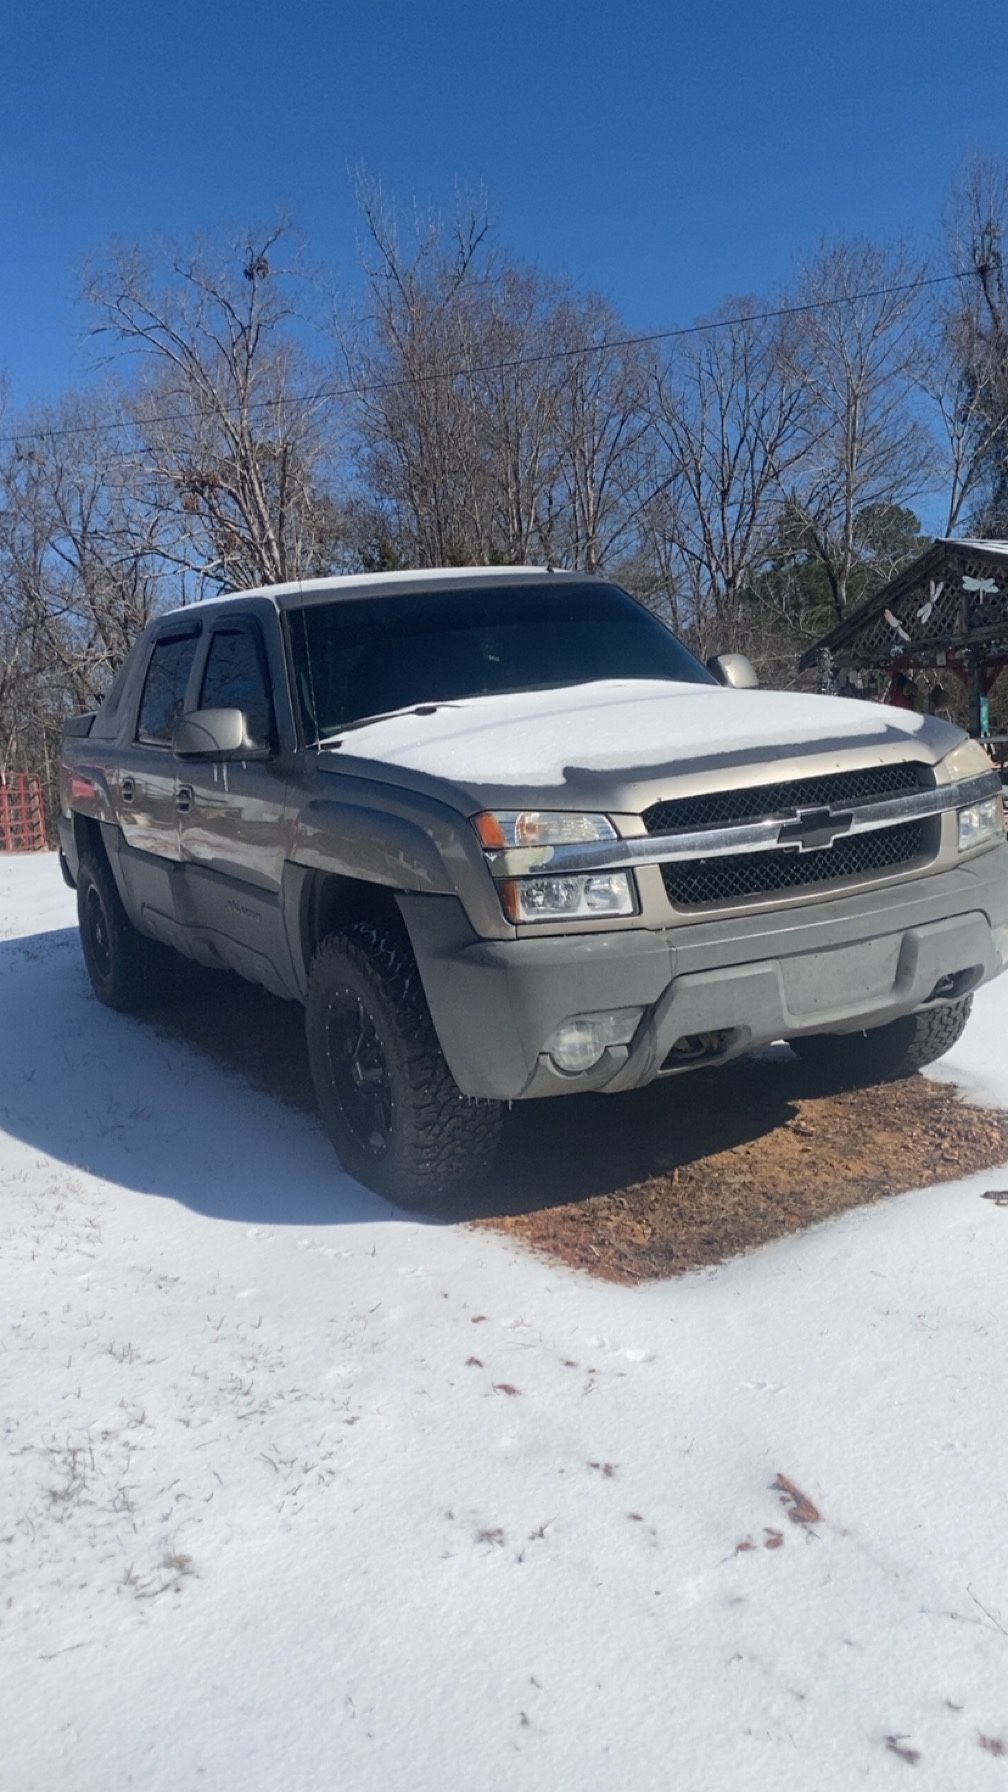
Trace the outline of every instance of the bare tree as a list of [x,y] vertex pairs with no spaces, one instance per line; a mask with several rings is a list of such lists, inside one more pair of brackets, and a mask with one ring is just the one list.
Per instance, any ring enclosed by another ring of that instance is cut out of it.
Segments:
[[808,404],[806,449],[790,475],[782,474],[789,535],[817,558],[827,574],[835,618],[845,614],[851,572],[872,544],[862,539],[865,527],[886,508],[908,506],[928,485],[934,475],[934,439],[913,410],[911,395],[916,378],[923,267],[902,248],[852,240],[824,247],[802,272],[796,300],[804,309],[792,342],[794,372],[804,386]]
[[647,445],[651,422],[651,357],[637,345],[626,345],[627,327],[612,307],[594,294],[579,302],[567,299],[558,313],[562,349],[555,375],[558,499],[557,533],[564,562],[574,568],[597,572],[634,548],[647,502],[653,494],[654,462]]
[[535,272],[504,265],[495,278],[482,280],[470,303],[460,311],[460,340],[471,431],[484,450],[475,460],[486,496],[480,506],[480,557],[521,564],[538,556],[551,557],[558,468],[558,377],[566,345],[560,311],[562,288]]
[[447,231],[436,214],[416,216],[410,248],[404,249],[397,220],[379,189],[360,182],[357,196],[366,231],[362,259],[368,290],[369,314],[354,330],[339,329],[349,382],[355,393],[359,467],[364,483],[389,513],[392,533],[401,541],[403,555],[421,565],[456,564],[489,557],[492,502],[482,472],[484,449],[473,390],[478,332],[471,316],[480,278],[490,278],[481,263],[488,223],[477,209],[462,209]]
[[89,280],[87,292],[102,317],[95,331],[141,359],[142,381],[129,406],[132,420],[164,499],[178,523],[174,559],[186,571],[218,587],[269,584],[330,569],[338,550],[340,518],[331,493],[336,418],[331,377],[312,365],[302,344],[297,265],[286,260],[291,232],[282,224],[257,239],[250,236],[221,250],[201,245],[188,252],[166,252],[157,260],[136,250],[114,250]]
[[808,441],[806,389],[780,322],[763,318],[756,300],[727,303],[705,328],[680,340],[659,371],[655,396],[655,427],[665,452],[668,480],[675,497],[672,518],[674,556],[682,598],[687,597],[690,630],[704,653],[738,639],[741,598],[778,537],[785,485],[795,478]]
[[163,521],[123,440],[119,408],[103,400],[69,398],[49,413],[26,417],[0,462],[0,764],[50,772],[59,731],[68,710],[95,708],[135,637],[160,601],[166,578]]
[[419,214],[405,245],[394,213],[377,189],[365,185],[358,193],[366,231],[364,261],[369,293],[369,315],[353,337],[342,335],[349,376],[357,395],[359,461],[363,480],[386,510],[402,556],[430,565],[543,558],[594,571],[627,550],[641,506],[640,480],[648,422],[648,365],[638,352],[619,346],[628,331],[613,311],[596,297],[579,298],[564,284],[490,253],[486,213],[464,204],[447,226],[436,214]]
[[967,164],[953,194],[944,229],[953,269],[961,278],[951,301],[942,293],[930,322],[921,382],[937,408],[945,449],[945,476],[948,494],[946,534],[951,534],[964,519],[980,534],[1003,532],[1008,523],[1008,288],[1004,263],[1005,234],[1008,227],[1008,168],[999,161],[976,157]]

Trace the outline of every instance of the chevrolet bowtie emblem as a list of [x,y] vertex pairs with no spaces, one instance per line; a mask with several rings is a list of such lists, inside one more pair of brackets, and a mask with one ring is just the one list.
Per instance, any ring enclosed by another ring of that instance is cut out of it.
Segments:
[[782,825],[778,835],[778,844],[782,846],[797,846],[800,852],[825,849],[833,845],[836,839],[851,828],[853,817],[851,812],[834,812],[827,807],[799,809],[795,817]]

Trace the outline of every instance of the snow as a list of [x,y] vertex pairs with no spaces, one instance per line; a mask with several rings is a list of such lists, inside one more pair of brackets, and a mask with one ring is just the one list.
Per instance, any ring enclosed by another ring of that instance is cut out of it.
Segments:
[[547,580],[558,585],[571,582],[584,583],[589,575],[553,570],[540,566],[522,565],[521,566],[465,567],[402,570],[380,573],[366,573],[319,577],[245,589],[212,599],[215,604],[262,597],[279,606],[284,600],[313,601],[318,599],[354,597],[415,590],[439,589],[454,584],[476,587],[501,581],[509,584]]
[[[405,1216],[342,1177],[316,1127],[149,1023],[109,1014],[90,997],[54,858],[0,858],[0,1371],[5,1446],[0,1463],[0,1675],[4,1786],[27,1792],[214,1787],[216,1792],[625,1788],[739,1792],[900,1784],[916,1751],[914,1788],[1003,1787],[1008,1763],[984,1744],[1008,1743],[1008,1314],[1008,1210],[980,1197],[1008,1180],[1000,1171],[864,1208],[709,1273],[631,1290],[596,1283],[517,1250],[501,1237]],[[1008,1104],[1003,985],[986,989],[949,1069]],[[783,1471],[822,1512],[808,1530],[790,1522],[771,1483]]]
[[963,737],[958,731],[913,712],[852,700],[774,691],[737,690],[666,681],[614,679],[552,690],[486,695],[439,705],[432,714],[410,712],[353,728],[332,756],[335,770],[353,759],[394,766],[473,785],[483,782],[541,788],[563,786],[579,775],[629,774],[636,778],[722,766],[727,752],[734,765],[755,749],[763,757],[775,751],[787,757],[810,747],[824,753],[864,745],[876,748],[904,748],[908,739],[921,734],[945,751]]

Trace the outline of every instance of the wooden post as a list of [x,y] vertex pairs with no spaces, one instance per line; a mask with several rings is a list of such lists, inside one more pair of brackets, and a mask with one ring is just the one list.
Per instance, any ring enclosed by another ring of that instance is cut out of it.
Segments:
[[976,649],[970,649],[968,657],[968,724],[971,737],[979,738],[981,731],[981,706],[982,684],[979,657]]

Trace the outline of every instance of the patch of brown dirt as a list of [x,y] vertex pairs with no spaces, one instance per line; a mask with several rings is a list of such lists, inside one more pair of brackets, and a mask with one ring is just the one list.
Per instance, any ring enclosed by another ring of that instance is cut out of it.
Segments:
[[505,1159],[476,1223],[500,1230],[595,1275],[623,1282],[665,1277],[717,1262],[852,1207],[1008,1162],[1008,1114],[965,1105],[954,1088],[916,1077],[879,1088],[841,1091],[816,1089],[807,1071],[784,1049],[767,1059],[743,1060],[719,1072],[695,1073],[619,1099],[600,1097],[526,1105],[514,1111]]

